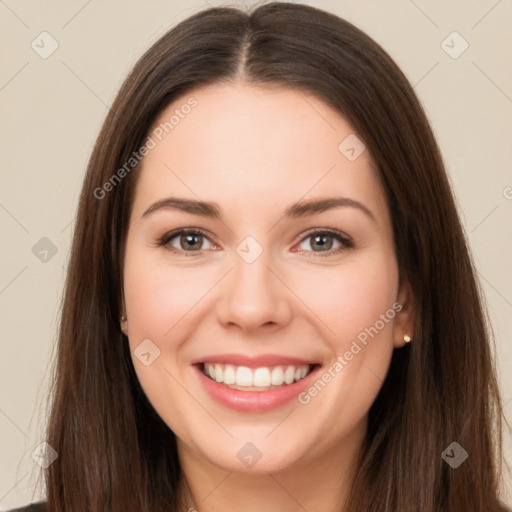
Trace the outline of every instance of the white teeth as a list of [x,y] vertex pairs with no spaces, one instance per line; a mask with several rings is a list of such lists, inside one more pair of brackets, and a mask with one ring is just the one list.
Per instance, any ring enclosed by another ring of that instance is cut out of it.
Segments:
[[286,369],[285,373],[284,371],[284,380],[286,384],[290,384],[294,382],[295,367],[293,366],[289,366]]
[[302,379],[308,374],[312,367],[309,365],[304,365],[300,366],[290,365],[271,367],[261,367],[253,369],[248,367],[242,366],[225,365],[216,363],[205,363],[203,373],[218,383],[223,383],[229,386],[238,387],[250,387],[267,388],[291,384]]
[[273,368],[271,375],[271,384],[281,386],[284,382],[284,373],[283,368],[282,366],[278,366]]
[[223,376],[223,382],[226,384],[235,384],[236,380],[235,367],[231,365],[225,365]]
[[[236,371],[236,380],[235,384],[241,386],[247,386],[249,387],[253,385],[253,377],[251,369],[247,367],[239,366]],[[216,372],[219,367],[221,372],[222,372],[221,366],[216,364]]]
[[218,365],[216,365],[215,368],[214,377],[217,383],[218,382],[223,382],[223,375],[222,368]]
[[257,387],[264,387],[269,386],[271,382],[270,379],[270,372],[268,368],[258,368],[254,371],[253,378],[253,385]]

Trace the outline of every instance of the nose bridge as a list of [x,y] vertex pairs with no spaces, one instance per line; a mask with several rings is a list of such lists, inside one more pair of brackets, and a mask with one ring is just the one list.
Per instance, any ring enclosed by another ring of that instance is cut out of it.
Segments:
[[283,322],[289,312],[287,304],[286,288],[269,268],[274,267],[271,256],[272,252],[269,248],[265,248],[253,237],[246,237],[238,246],[233,257],[233,263],[234,267],[223,291],[223,297],[220,313],[222,321],[226,323],[235,323],[242,327],[256,327],[263,324]]
[[235,263],[233,280],[233,284],[237,289],[241,290],[243,295],[247,295],[242,291],[246,287],[247,291],[251,290],[252,294],[258,293],[262,293],[266,294],[271,293],[272,284],[269,278],[271,274],[269,267],[271,264],[268,255],[270,251],[266,250],[252,260],[252,248],[247,255],[247,259],[239,254],[237,249],[237,256],[235,259]]

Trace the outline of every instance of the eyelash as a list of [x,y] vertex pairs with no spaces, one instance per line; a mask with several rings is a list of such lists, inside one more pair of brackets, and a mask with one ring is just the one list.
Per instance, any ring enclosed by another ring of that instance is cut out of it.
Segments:
[[[341,247],[327,251],[309,251],[299,250],[298,252],[312,253],[320,257],[327,257],[355,247],[353,241],[341,232],[333,229],[314,229],[309,231],[299,240],[299,245],[305,240],[316,235],[326,235],[335,239],[341,243]],[[177,253],[183,253],[187,257],[193,257],[200,256],[205,250],[203,249],[195,251],[184,251],[168,245],[170,241],[178,236],[187,235],[199,235],[209,239],[208,234],[203,230],[199,228],[183,228],[165,234],[158,240],[156,245],[166,247],[171,251]]]

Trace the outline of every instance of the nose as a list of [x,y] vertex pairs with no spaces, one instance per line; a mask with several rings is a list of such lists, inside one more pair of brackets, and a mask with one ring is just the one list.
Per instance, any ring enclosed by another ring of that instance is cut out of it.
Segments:
[[218,303],[218,320],[223,326],[232,328],[235,326],[246,332],[254,331],[260,328],[271,329],[281,328],[289,323],[293,315],[292,302],[293,295],[282,279],[267,255],[271,251],[264,251],[255,261],[249,262],[245,260],[237,254],[234,255],[234,267],[225,279],[221,292],[221,298]]

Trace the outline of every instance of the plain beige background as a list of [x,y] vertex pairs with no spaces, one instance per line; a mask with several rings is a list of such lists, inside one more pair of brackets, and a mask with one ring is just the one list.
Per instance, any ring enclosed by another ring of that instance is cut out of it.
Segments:
[[[115,2],[111,0],[28,2],[0,0],[0,139],[2,146],[0,180],[0,230],[2,243],[0,273],[0,303],[2,340],[0,410],[0,511],[40,499],[39,490],[34,490],[39,468],[31,456],[41,442],[53,347],[77,201],[89,154],[105,115],[124,78],[137,59],[157,38],[182,19],[208,6],[226,5],[220,1],[183,1]],[[336,13],[361,27],[390,53],[412,82],[430,118],[448,168],[495,329],[498,363],[506,416],[512,424],[512,267],[512,166],[512,2],[508,0],[454,1],[399,0],[387,1],[316,1],[304,2]],[[506,431],[507,459],[512,464],[510,433]]]

